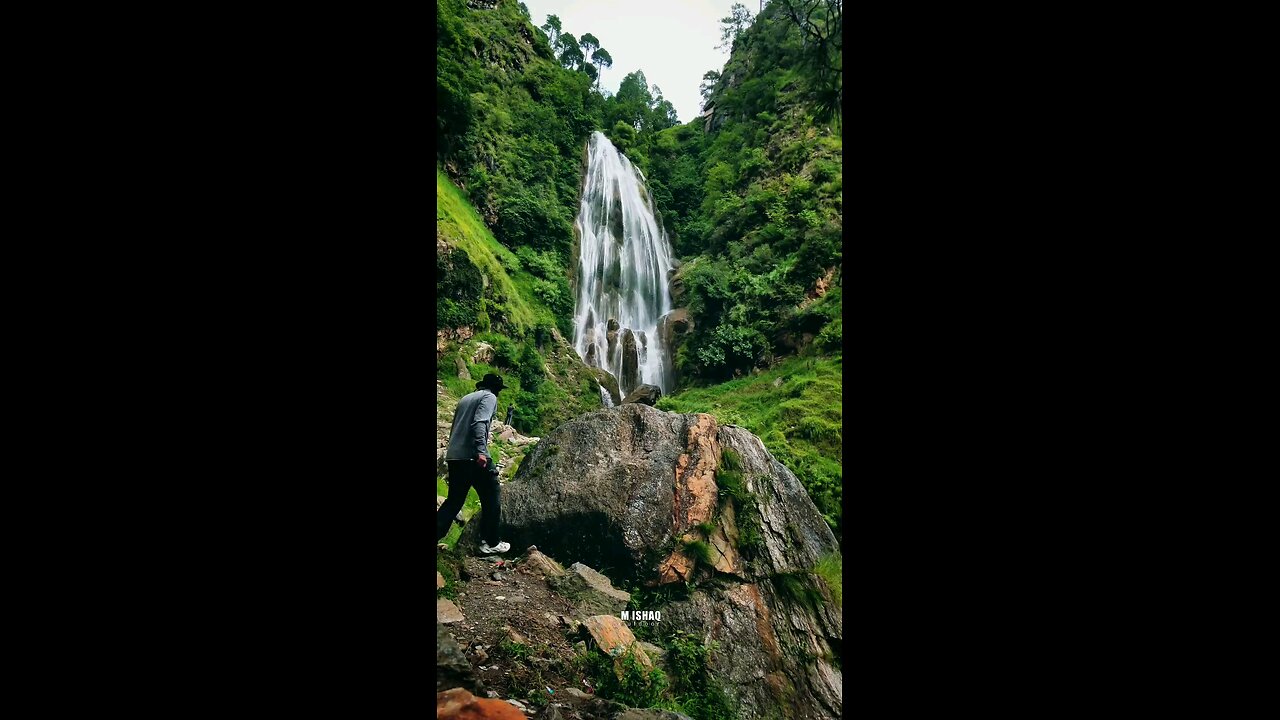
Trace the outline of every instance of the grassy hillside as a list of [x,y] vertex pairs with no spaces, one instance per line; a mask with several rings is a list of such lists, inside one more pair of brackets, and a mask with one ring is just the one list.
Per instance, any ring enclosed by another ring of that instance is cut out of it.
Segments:
[[[512,423],[522,434],[541,435],[574,416],[602,406],[594,375],[585,367],[555,325],[566,322],[565,306],[547,302],[546,298],[559,299],[542,290],[556,286],[528,269],[517,253],[500,245],[456,186],[437,169],[437,327],[452,330],[436,374],[456,398],[474,390],[474,382],[490,371],[501,375],[509,389],[500,394],[500,412],[504,418],[507,406],[514,403],[517,408]],[[493,358],[487,362],[473,359],[481,342],[493,346]],[[469,372],[470,380],[459,378],[458,362]]]

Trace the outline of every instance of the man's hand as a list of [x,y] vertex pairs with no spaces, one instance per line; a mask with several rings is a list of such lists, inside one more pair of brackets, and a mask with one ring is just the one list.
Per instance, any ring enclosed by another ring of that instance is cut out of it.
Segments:
[[476,461],[482,469],[483,468],[487,467],[488,461],[487,457],[483,455],[478,455]]

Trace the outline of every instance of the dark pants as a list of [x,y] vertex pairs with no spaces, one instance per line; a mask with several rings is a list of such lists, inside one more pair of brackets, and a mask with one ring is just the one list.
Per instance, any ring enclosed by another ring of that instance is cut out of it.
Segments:
[[455,517],[464,504],[470,488],[475,487],[481,503],[480,528],[482,540],[491,546],[496,546],[500,540],[498,534],[500,511],[500,487],[497,476],[487,467],[482,469],[474,460],[449,460],[448,465],[448,497],[437,512],[437,541],[447,535]]

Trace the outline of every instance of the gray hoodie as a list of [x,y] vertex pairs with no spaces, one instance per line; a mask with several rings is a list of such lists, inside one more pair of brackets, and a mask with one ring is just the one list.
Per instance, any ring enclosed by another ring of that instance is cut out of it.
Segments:
[[445,460],[473,460],[480,454],[489,458],[487,444],[491,423],[497,408],[497,396],[487,388],[465,395],[459,402],[455,412]]

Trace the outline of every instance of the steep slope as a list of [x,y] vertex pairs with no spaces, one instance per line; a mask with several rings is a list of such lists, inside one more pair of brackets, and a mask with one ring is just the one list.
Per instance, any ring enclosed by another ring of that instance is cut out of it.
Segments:
[[455,399],[474,390],[474,382],[490,371],[502,375],[508,388],[499,397],[499,418],[505,418],[507,408],[514,404],[513,426],[523,434],[541,435],[570,418],[601,406],[599,371],[586,367],[554,324],[558,316],[555,298],[539,291],[546,281],[527,270],[517,255],[497,242],[457,188],[437,169],[437,376]]

